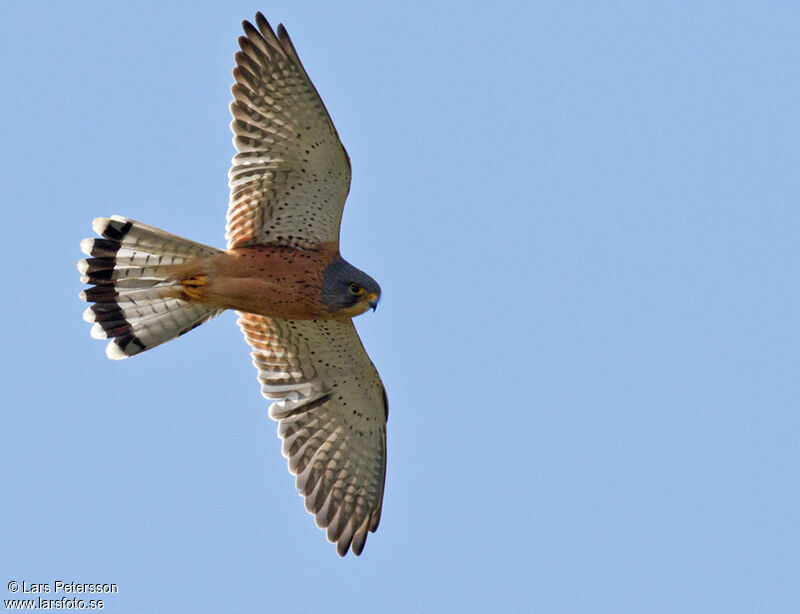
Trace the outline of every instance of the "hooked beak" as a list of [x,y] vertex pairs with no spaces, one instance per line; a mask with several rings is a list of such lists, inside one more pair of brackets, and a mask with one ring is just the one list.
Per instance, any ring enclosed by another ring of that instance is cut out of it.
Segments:
[[374,312],[377,307],[379,299],[378,295],[375,293],[371,293],[365,298],[369,306]]

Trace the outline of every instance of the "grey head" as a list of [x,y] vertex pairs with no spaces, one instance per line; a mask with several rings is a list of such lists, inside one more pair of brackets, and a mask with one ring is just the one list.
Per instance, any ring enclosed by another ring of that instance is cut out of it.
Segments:
[[377,282],[364,272],[356,268],[339,256],[324,269],[322,284],[322,301],[329,310],[350,317],[360,314],[369,309],[375,309],[381,294],[381,289]]

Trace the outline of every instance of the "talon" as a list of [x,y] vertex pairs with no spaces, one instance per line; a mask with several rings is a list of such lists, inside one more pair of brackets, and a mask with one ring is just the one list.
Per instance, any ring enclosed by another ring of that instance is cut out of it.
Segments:
[[206,275],[198,275],[181,280],[181,285],[183,293],[187,298],[195,300],[203,300],[204,288],[207,284],[208,279]]

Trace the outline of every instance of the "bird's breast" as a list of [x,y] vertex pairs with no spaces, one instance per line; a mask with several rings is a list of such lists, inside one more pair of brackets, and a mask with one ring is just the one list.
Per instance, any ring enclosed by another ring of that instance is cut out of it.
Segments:
[[282,246],[255,246],[235,248],[209,258],[204,266],[208,272],[208,280],[204,301],[214,303],[220,307],[286,319],[313,319],[330,318],[334,315],[322,304],[322,278],[324,269],[338,253],[338,248],[321,244],[318,250],[303,250]]

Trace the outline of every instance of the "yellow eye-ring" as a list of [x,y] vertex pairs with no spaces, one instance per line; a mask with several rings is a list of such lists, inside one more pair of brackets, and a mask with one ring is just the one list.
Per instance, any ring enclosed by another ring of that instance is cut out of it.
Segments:
[[364,289],[362,287],[355,283],[351,283],[349,287],[350,292],[354,295],[358,296],[364,293]]

